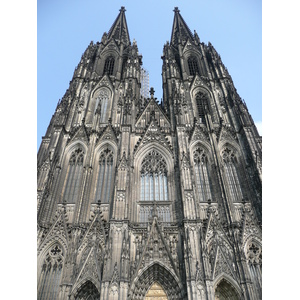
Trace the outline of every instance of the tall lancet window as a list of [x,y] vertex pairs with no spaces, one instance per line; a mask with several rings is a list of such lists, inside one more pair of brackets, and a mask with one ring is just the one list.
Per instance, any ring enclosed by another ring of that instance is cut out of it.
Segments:
[[230,196],[233,202],[237,201],[241,201],[243,197],[242,196],[242,192],[239,179],[237,172],[236,165],[237,167],[237,160],[232,150],[225,148],[222,152],[222,156],[224,164],[224,168],[228,186]]
[[63,201],[67,201],[67,203],[75,203],[78,197],[79,193],[80,186],[82,174],[83,174],[83,169],[84,153],[82,149],[78,148],[74,151],[73,151],[69,160],[67,172],[66,176],[66,180],[64,192],[63,197]]
[[199,119],[200,123],[206,124],[205,113],[205,106],[207,102],[207,98],[206,95],[200,92],[196,95],[196,104],[197,106]]
[[212,199],[211,195],[211,191],[210,182],[209,178],[207,165],[208,161],[207,157],[203,149],[199,148],[197,148],[194,152],[193,154],[194,158],[194,163],[195,179],[198,193],[200,202],[201,201],[207,201]]
[[190,56],[188,59],[188,64],[189,72],[191,76],[196,76],[194,75],[199,74],[199,71],[197,59],[195,56]]
[[107,122],[109,113],[108,109],[110,97],[110,91],[106,88],[101,88],[101,89],[98,96],[96,100],[95,111],[94,113],[100,114],[100,123],[104,123]]
[[102,151],[100,155],[98,167],[96,184],[95,201],[96,203],[99,199],[102,203],[109,203],[109,201],[111,197],[113,185],[114,175],[114,159],[113,152],[111,149],[107,148]]
[[46,255],[42,265],[42,269],[38,281],[38,291],[37,300],[54,300],[58,299],[59,287],[62,272],[63,262],[64,257],[63,252],[60,246],[56,244],[52,247]]
[[142,162],[141,167],[140,195],[140,201],[168,201],[167,174],[167,165],[162,155],[155,150],[151,150],[145,157]]
[[114,57],[110,56],[105,60],[104,69],[104,74],[111,75],[113,75],[114,65],[115,61]]

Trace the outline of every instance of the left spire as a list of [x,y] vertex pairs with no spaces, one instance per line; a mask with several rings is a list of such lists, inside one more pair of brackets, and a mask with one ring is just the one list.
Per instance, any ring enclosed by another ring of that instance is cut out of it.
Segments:
[[123,5],[120,10],[120,12],[113,24],[108,33],[108,40],[113,39],[118,43],[122,42],[126,46],[130,45],[130,40],[129,33],[126,20],[125,13],[126,9]]

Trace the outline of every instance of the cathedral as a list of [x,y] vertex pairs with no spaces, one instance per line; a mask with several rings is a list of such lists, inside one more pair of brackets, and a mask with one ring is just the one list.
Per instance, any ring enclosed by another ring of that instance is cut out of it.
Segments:
[[148,96],[141,92],[144,88],[142,58],[135,40],[131,41],[125,15],[123,6],[108,32],[104,33],[100,42],[90,43],[83,54],[64,95],[58,104],[39,148],[37,162],[37,296],[38,300],[67,300],[184,299],[189,300],[262,299],[262,140],[244,101],[236,91],[232,79],[213,45],[202,43],[195,30],[193,34],[176,6],[175,9],[170,41],[163,45],[162,64],[162,80],[163,98],[161,102],[156,99],[154,89],[150,87]]

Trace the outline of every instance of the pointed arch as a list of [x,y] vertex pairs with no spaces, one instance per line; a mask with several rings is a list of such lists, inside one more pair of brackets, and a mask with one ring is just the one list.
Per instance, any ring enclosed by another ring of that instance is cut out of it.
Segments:
[[104,142],[99,145],[95,150],[95,158],[93,164],[94,168],[92,192],[91,196],[92,202],[96,203],[100,200],[102,204],[109,203],[112,197],[115,178],[115,170],[116,164],[117,148],[114,142]]
[[197,192],[200,202],[212,200],[211,181],[211,177],[209,164],[210,158],[210,154],[206,147],[203,147],[201,143],[198,142],[192,147],[191,152],[192,161]]
[[[172,222],[174,219],[174,204],[172,200],[175,194],[172,183],[174,179],[174,162],[168,149],[156,142],[152,142],[150,148],[148,144],[145,147],[141,147],[136,154],[135,163],[134,180],[136,184],[136,188],[134,189],[135,197],[137,200],[134,210],[135,218],[142,222],[147,222],[149,217],[152,215],[154,199],[158,207],[157,211],[161,220],[164,222]],[[155,163],[153,166],[149,164],[151,156]]]
[[215,299],[222,300],[230,299],[233,300],[237,300],[241,299],[242,292],[240,287],[236,281],[225,273],[220,274],[214,281],[213,287],[214,286]]
[[132,284],[129,293],[129,299],[137,299],[144,300],[147,292],[155,282],[159,284],[163,289],[169,299],[186,299],[184,292],[184,288],[172,270],[167,267],[160,262],[154,262],[142,270],[141,269]]
[[198,70],[200,70],[198,60],[196,56],[194,55],[190,55],[187,60],[187,63],[190,76],[200,75],[200,71]]
[[38,279],[38,289],[37,287],[38,293],[37,298],[38,300],[49,299],[58,299],[59,288],[62,272],[64,261],[65,253],[62,246],[58,242],[54,242],[42,255],[42,260],[40,264],[40,267]]
[[75,147],[75,145],[70,149],[66,155],[64,166],[65,170],[65,176],[62,178],[65,178],[61,194],[62,196],[62,201],[66,201],[68,203],[76,203],[80,192],[81,179],[83,174],[85,156],[86,152],[82,146],[77,142]]
[[231,147],[227,142],[222,149],[221,151],[221,155],[223,162],[224,171],[227,184],[228,193],[230,196],[232,202],[237,202],[242,200],[243,199],[243,195],[241,187],[240,179],[240,175],[238,171],[239,159],[237,153],[237,152],[234,147]]
[[89,277],[90,278],[86,278],[78,284],[76,286],[72,293],[74,296],[75,300],[80,300],[87,299],[96,300],[100,299],[100,293],[98,287],[97,289],[97,285],[98,285],[94,279]]

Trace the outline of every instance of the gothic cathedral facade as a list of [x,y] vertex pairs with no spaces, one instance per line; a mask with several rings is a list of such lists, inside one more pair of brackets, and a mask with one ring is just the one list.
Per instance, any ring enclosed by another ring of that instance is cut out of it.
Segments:
[[201,42],[196,32],[192,33],[177,8],[175,8],[171,39],[163,46],[162,64],[163,100],[159,104],[151,87],[148,99],[141,95],[141,71],[142,59],[135,41],[131,42],[125,16],[125,10],[123,6],[110,30],[103,34],[101,42],[91,43],[83,54],[65,94],[58,104],[39,149],[37,161],[38,229],[37,291],[38,299],[82,300],[105,299],[208,299],[261,299],[262,220],[261,183],[261,138],[244,102],[237,93],[231,77],[212,44]]

